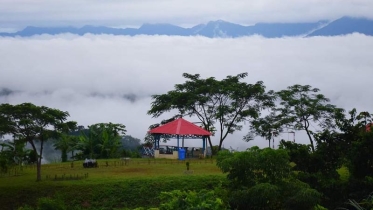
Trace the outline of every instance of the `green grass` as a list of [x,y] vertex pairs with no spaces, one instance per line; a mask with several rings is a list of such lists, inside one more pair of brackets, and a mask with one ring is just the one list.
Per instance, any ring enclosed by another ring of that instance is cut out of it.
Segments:
[[[185,161],[154,159],[133,159],[126,165],[118,160],[98,160],[99,168],[82,168],[83,161],[76,161],[72,169],[70,163],[50,164],[42,166],[42,182],[36,182],[36,167],[25,166],[18,176],[14,176],[14,172],[0,177],[0,204],[6,209],[13,209],[24,204],[35,205],[37,198],[44,197],[54,197],[58,195],[67,204],[73,206],[88,206],[102,209],[125,208],[132,208],[140,206],[150,207],[159,205],[158,196],[162,191],[169,191],[177,189],[188,190],[212,189],[226,178],[217,167],[215,160],[208,159],[204,160],[189,160],[192,174],[185,174],[186,167]],[[79,175],[82,176],[88,173],[88,178],[77,180],[72,180],[54,181],[55,176],[61,177],[63,174],[67,177]],[[108,166],[106,166],[106,161],[108,161]]]
[[[120,160],[112,160],[98,160],[99,168],[82,168],[83,161],[75,161],[73,169],[70,162],[62,163],[42,165],[42,177],[43,181],[48,181],[53,180],[56,175],[60,178],[63,174],[68,177],[77,175],[81,176],[88,173],[88,179],[65,181],[63,181],[69,184],[79,184],[89,182],[95,182],[118,181],[135,178],[163,177],[168,176],[185,176],[184,172],[186,169],[186,161],[157,159],[131,159],[126,165]],[[22,172],[18,167],[17,171],[21,174],[18,176],[14,176],[13,170],[10,174],[0,176],[0,187],[13,186],[20,186],[34,182],[36,179],[36,166],[23,166]],[[201,175],[222,175],[221,171],[217,168],[215,160],[207,159],[203,160],[197,159],[195,160],[188,160],[190,163],[190,168],[193,172],[192,176]],[[106,162],[108,162],[108,166],[106,166]],[[47,176],[51,177],[47,180]]]

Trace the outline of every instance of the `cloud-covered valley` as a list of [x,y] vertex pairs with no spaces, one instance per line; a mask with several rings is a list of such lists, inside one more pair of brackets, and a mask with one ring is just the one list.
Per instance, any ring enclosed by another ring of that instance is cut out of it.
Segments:
[[[150,107],[151,95],[164,93],[172,89],[175,84],[184,82],[182,73],[199,73],[203,77],[213,76],[220,79],[243,72],[249,72],[247,82],[253,83],[261,79],[269,89],[280,90],[294,84],[308,84],[321,89],[321,92],[331,99],[331,103],[346,109],[356,108],[361,111],[373,111],[373,95],[370,90],[373,76],[373,37],[356,34],[338,37],[293,38],[266,39],[258,36],[230,39],[212,39],[200,37],[137,36],[133,37],[104,35],[98,36],[91,35],[75,36],[66,34],[58,36],[37,36],[29,38],[0,38],[0,103],[18,103],[29,102],[69,111],[71,120],[76,120],[81,126],[101,122],[113,122],[126,124],[129,135],[142,139],[148,126],[172,115],[167,114],[156,120],[145,114]],[[266,142],[260,139],[245,144],[241,139],[246,131],[244,130],[229,137],[224,145],[234,147],[255,145],[266,146]],[[301,134],[297,135],[297,141],[306,143]],[[282,138],[289,138],[284,134]]]

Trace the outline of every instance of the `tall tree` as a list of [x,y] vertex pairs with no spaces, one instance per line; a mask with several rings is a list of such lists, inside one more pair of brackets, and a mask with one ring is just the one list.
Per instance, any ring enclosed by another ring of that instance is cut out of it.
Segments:
[[[43,152],[43,145],[46,140],[53,138],[57,138],[62,133],[76,126],[76,122],[71,121],[67,122],[66,121],[70,113],[43,106],[39,106],[29,103],[17,104],[19,105],[1,104],[0,107],[0,119],[5,121],[7,123],[0,123],[0,129],[3,133],[12,134],[16,138],[24,141],[30,143],[34,152],[38,154],[37,165],[37,181],[41,181],[41,163]],[[40,141],[40,146],[39,151],[35,144],[36,141]]]
[[[200,78],[199,74],[194,75],[185,73],[182,76],[188,80],[184,83],[175,85],[175,89],[164,94],[152,96],[153,100],[151,104],[151,109],[147,112],[154,117],[158,117],[165,112],[172,110],[178,110],[179,114],[190,116],[196,116],[200,121],[205,129],[213,133],[219,131],[219,151],[223,142],[227,136],[242,128],[241,123],[250,118],[256,118],[259,116],[261,109],[266,107],[270,101],[265,92],[265,87],[261,81],[254,84],[248,84],[242,80],[249,75],[246,73],[242,73],[235,76],[228,76],[224,79],[219,81],[212,77],[205,79]],[[207,138],[211,148],[212,146],[211,139]]]
[[282,90],[276,93],[279,97],[280,101],[280,106],[275,109],[280,112],[281,123],[290,127],[296,130],[303,130],[307,133],[311,146],[313,153],[315,149],[314,143],[312,135],[313,132],[311,127],[313,122],[317,126],[321,128],[329,128],[333,127],[333,123],[334,115],[337,109],[335,106],[328,103],[330,100],[322,94],[318,93],[320,90],[316,88],[313,88],[309,85],[301,85],[297,84],[287,88],[286,90]]

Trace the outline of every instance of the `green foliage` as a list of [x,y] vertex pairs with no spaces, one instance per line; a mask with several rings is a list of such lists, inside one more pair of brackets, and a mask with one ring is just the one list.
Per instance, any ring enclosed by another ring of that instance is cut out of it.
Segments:
[[313,209],[314,210],[328,210],[328,209],[320,205],[316,205]]
[[28,160],[28,156],[31,150],[25,148],[25,142],[20,140],[15,139],[11,140],[7,140],[3,141],[0,145],[2,148],[0,152],[0,156],[5,157],[5,155],[8,159],[8,163],[16,165],[20,165]]
[[178,209],[193,210],[227,210],[227,205],[220,198],[216,197],[214,191],[202,190],[198,192],[192,191],[185,191],[176,190],[169,192],[162,192],[160,196],[161,202],[159,209],[162,210],[174,210]]
[[257,209],[266,209],[271,210],[279,209],[280,203],[280,192],[278,187],[274,185],[267,183],[260,183],[250,188],[237,190],[232,191],[231,202],[235,204],[239,209],[245,209],[245,206],[250,209],[256,210]]
[[[346,207],[352,207],[353,209],[360,210],[373,209],[373,193],[371,193],[367,198],[363,199],[359,202],[353,199],[348,199],[348,201],[346,203]],[[342,210],[346,209],[350,209],[351,208],[346,208],[340,207],[337,209],[342,209]]]
[[249,133],[245,136],[243,140],[248,142],[249,141],[253,140],[255,136],[259,136],[268,140],[269,146],[270,148],[271,146],[270,142],[273,138],[279,135],[280,132],[282,132],[282,125],[280,115],[275,115],[276,111],[274,107],[272,107],[272,112],[266,116],[264,117],[257,118],[252,120],[249,129]]
[[216,145],[212,146],[211,151],[212,149],[212,155],[217,155],[219,151],[219,145]]
[[20,207],[16,210],[34,210],[36,209],[28,205],[24,205],[26,206]]
[[312,189],[306,184],[294,178],[291,168],[287,151],[283,149],[274,150],[269,148],[261,149],[257,147],[252,147],[246,151],[233,153],[226,151],[219,152],[217,159],[217,165],[224,173],[228,173],[227,177],[230,182],[229,186],[230,192],[230,202],[233,207],[239,209],[246,209],[248,206],[251,209],[310,209],[319,204],[321,195],[318,191]]
[[120,151],[120,147],[122,146],[121,141],[123,134],[124,136],[126,131],[124,125],[120,124],[106,123],[99,123],[88,126],[88,130],[81,131],[81,135],[79,137],[79,141],[76,147],[77,149],[82,151],[82,156],[92,158],[114,158],[119,157]]
[[138,158],[141,158],[142,155],[141,154],[139,151],[140,150],[131,150],[123,149],[120,154],[121,154],[122,157]]
[[7,173],[8,171],[9,166],[10,168],[9,158],[4,152],[1,152],[0,155],[0,173]]
[[278,185],[281,190],[281,197],[283,206],[287,209],[311,209],[316,205],[320,203],[321,199],[321,194],[317,191],[313,189],[307,184],[301,181],[291,178],[293,179],[284,180],[284,182],[279,185]]
[[260,149],[257,147],[253,147],[243,152],[238,152],[232,153],[228,151],[223,151],[219,152],[217,159],[217,166],[221,169],[223,173],[228,173],[227,177],[232,183],[234,187],[242,186],[251,187],[259,183],[266,183],[275,184],[281,181],[285,178],[291,177],[290,168],[289,156],[285,150],[275,150],[268,148],[264,149]]
[[[337,127],[343,132],[336,134],[326,131],[319,135],[323,141],[318,141],[318,146],[329,154],[324,158],[340,159],[344,160],[344,164],[348,167],[352,178],[355,179],[363,179],[364,177],[373,175],[373,163],[371,160],[373,157],[373,135],[372,131],[367,130],[368,126],[372,119],[371,113],[365,111],[358,114],[355,108],[354,110],[349,111],[347,116],[342,112],[338,113],[336,116]],[[336,163],[335,165],[339,165],[341,163]]]
[[61,150],[61,158],[62,162],[67,162],[67,153],[74,150],[79,140],[77,136],[67,135],[68,134],[64,134],[60,136],[60,137],[54,144],[55,149]]
[[320,203],[321,199],[321,195],[317,190],[309,188],[301,188],[303,189],[299,189],[296,194],[295,193],[292,197],[288,198],[285,204],[288,208],[289,209],[311,209],[315,206]]
[[280,99],[280,107],[275,108],[276,111],[280,112],[280,124],[281,124],[296,130],[305,130],[309,138],[312,151],[315,151],[314,143],[312,138],[311,123],[315,123],[319,126],[323,128],[332,128],[334,125],[333,119],[333,115],[338,109],[334,105],[328,104],[330,100],[323,95],[319,93],[319,89],[310,87],[309,85],[297,85],[299,84],[288,87],[286,90],[282,90],[276,93]]
[[366,176],[373,176],[373,140],[373,133],[372,131],[370,132],[366,132],[362,133],[358,139],[357,139],[351,144],[349,152],[347,153],[349,161],[347,165],[350,171],[352,177],[356,179],[361,179],[365,177]]
[[73,209],[77,209],[77,208],[70,206],[71,207],[67,208],[63,201],[59,198],[42,197],[37,199],[36,208],[32,207],[33,206],[25,205],[23,206],[18,208],[18,210],[62,210]]
[[[310,186],[318,191],[323,193],[323,204],[331,208],[337,202],[343,200],[343,195],[345,192],[344,181],[341,180],[337,170],[342,167],[343,160],[342,151],[339,146],[339,136],[325,132],[318,135],[315,138],[318,143],[315,153],[314,151],[313,153],[308,145],[299,144],[288,141],[281,141],[280,148],[287,150],[291,161],[296,164],[294,165],[293,170],[297,171],[296,176],[298,179],[309,184]],[[301,200],[297,198],[294,200]]]
[[39,198],[37,204],[37,210],[65,210],[67,209],[63,202],[61,200],[48,198],[49,197],[41,197],[43,198]]
[[127,150],[134,151],[136,150],[137,151],[139,146],[141,145],[141,140],[137,138],[133,137],[129,135],[126,135],[121,138],[121,142],[122,148]]
[[[17,140],[30,143],[35,153],[38,153],[37,166],[37,181],[41,181],[41,162],[43,151],[43,143],[49,139],[53,138],[57,138],[64,132],[68,132],[76,127],[76,122],[65,122],[70,113],[59,110],[43,106],[39,106],[29,103],[17,104],[19,105],[1,104],[0,107],[0,128],[1,134],[10,134]],[[40,142],[40,148],[38,152],[35,144],[36,140]]]

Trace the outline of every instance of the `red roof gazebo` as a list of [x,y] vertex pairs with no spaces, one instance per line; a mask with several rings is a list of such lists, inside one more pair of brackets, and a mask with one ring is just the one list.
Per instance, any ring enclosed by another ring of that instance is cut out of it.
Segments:
[[[203,148],[203,152],[205,152],[206,142],[206,137],[212,135],[210,132],[186,120],[182,118],[179,118],[175,120],[158,127],[153,129],[147,132],[154,136],[154,147],[155,149],[159,149],[159,144],[161,136],[166,137],[164,136],[171,137],[176,137],[177,139],[177,146],[179,149],[179,140],[181,136],[184,142],[184,138],[202,138]],[[184,147],[184,143],[183,141],[182,147]]]

